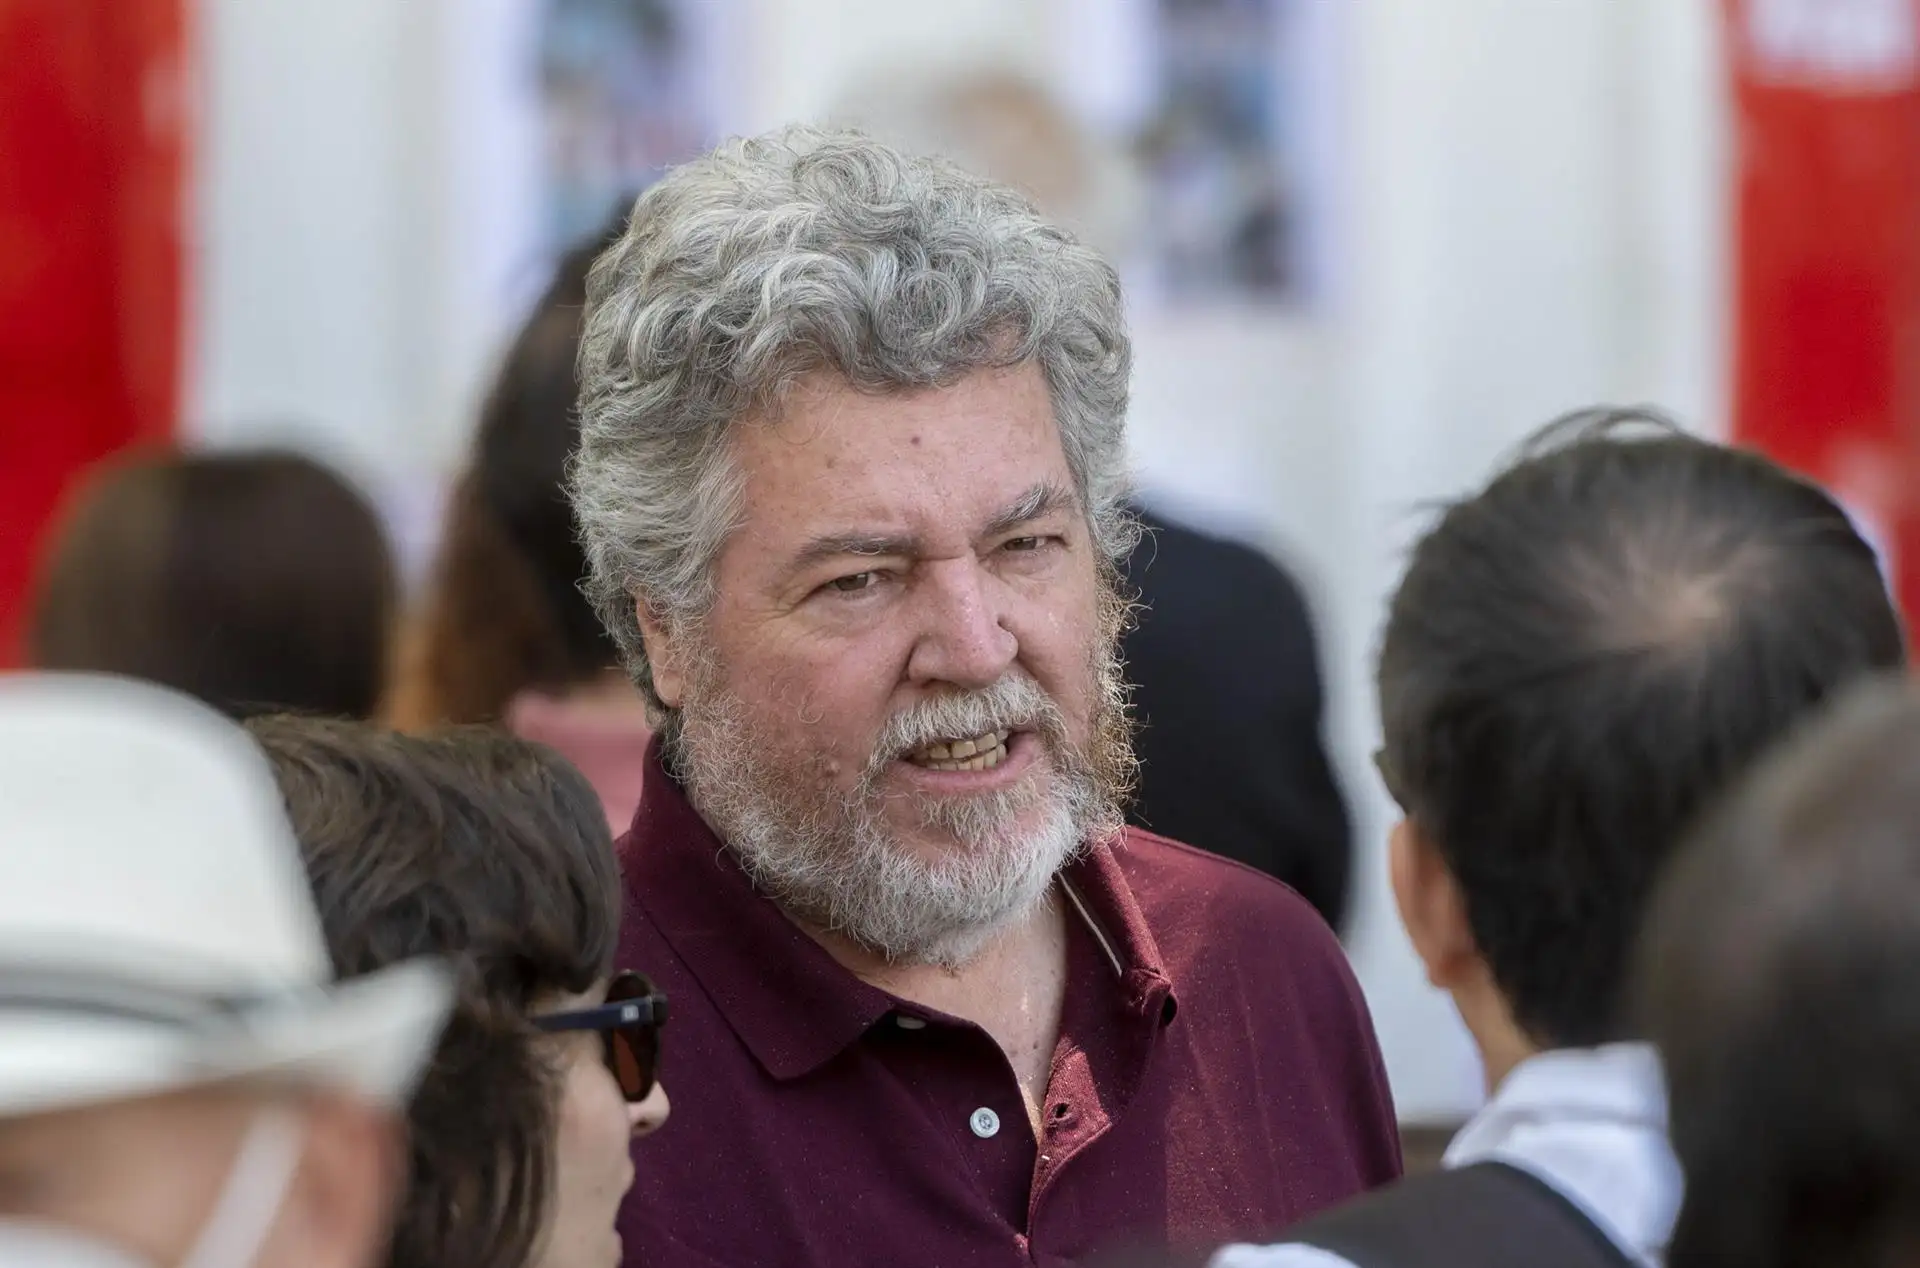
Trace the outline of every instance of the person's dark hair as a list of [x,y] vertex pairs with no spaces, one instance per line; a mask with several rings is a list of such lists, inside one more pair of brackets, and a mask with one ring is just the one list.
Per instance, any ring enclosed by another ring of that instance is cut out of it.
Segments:
[[1904,663],[1903,634],[1872,549],[1828,493],[1756,454],[1703,441],[1642,410],[1591,410],[1550,423],[1484,491],[1449,507],[1415,550],[1389,612],[1377,673],[1385,744],[1381,764],[1396,799],[1460,884],[1472,934],[1519,1026],[1541,1046],[1584,1046],[1622,1037],[1620,1005],[1630,946],[1657,870],[1694,816],[1762,751],[1836,689],[1871,671]]
[[422,628],[407,671],[420,679],[409,723],[497,721],[517,693],[532,688],[556,693],[593,680],[621,663],[617,647],[580,589],[587,567],[564,486],[565,465],[579,438],[577,361],[588,270],[604,245],[618,238],[624,220],[598,239],[578,246],[560,261],[551,282],[512,344],[482,409],[467,465],[451,492],[442,540],[422,607]]
[[1650,911],[1636,972],[1643,1027],[1662,1049],[1669,1082],[1671,1138],[1685,1173],[1685,1200],[1667,1257],[1670,1268],[1826,1268],[1920,1263],[1920,995],[1914,988],[1920,962],[1920,697],[1908,683],[1874,682],[1768,761],[1679,854]]
[[548,748],[477,727],[417,738],[344,722],[268,716],[247,723],[274,768],[307,865],[337,973],[347,978],[427,954],[450,962],[458,984],[455,1009],[408,1111],[411,1134],[411,1184],[394,1232],[391,1268],[524,1268],[545,1230],[554,1165],[559,1076],[529,1018],[552,997],[585,992],[612,970],[619,924],[619,874],[603,809],[586,779]]
[[389,546],[378,514],[344,478],[305,455],[276,451],[195,454],[164,451],[134,454],[105,464],[82,485],[64,513],[41,571],[28,634],[28,657],[39,668],[120,673],[177,688],[237,717],[268,710],[364,718],[376,711],[384,686],[397,585]]

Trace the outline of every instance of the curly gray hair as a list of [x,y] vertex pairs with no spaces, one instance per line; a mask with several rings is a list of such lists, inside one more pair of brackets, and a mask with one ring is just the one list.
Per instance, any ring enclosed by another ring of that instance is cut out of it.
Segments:
[[704,617],[712,602],[712,565],[740,516],[742,491],[726,439],[734,421],[776,407],[785,388],[814,370],[835,372],[863,390],[888,391],[950,384],[973,370],[1037,362],[1048,384],[1064,450],[1095,540],[1109,561],[1125,555],[1136,533],[1126,506],[1125,418],[1131,357],[1117,275],[1110,265],[1064,230],[1043,220],[1025,196],[941,161],[904,155],[859,133],[794,127],[734,142],[672,172],[640,198],[624,236],[597,261],[590,276],[581,354],[581,442],[570,469],[570,491],[589,566],[587,591],[649,703],[660,712],[636,607],[642,603],[669,628]]

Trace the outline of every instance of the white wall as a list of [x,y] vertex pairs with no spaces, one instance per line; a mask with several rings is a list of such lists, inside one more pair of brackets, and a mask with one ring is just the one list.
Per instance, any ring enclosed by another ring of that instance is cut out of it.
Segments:
[[311,423],[349,452],[373,465],[414,462],[432,440],[417,422],[431,407],[430,353],[437,336],[422,278],[420,202],[427,168],[424,82],[434,74],[418,8],[374,0],[205,0],[199,23],[203,67],[199,164],[195,363],[189,375],[197,422],[216,440],[245,434],[266,418]]
[[[1466,490],[1526,430],[1565,408],[1601,399],[1659,401],[1712,428],[1723,415],[1723,153],[1713,0],[1302,0],[1341,8],[1345,39],[1328,77],[1342,95],[1338,163],[1345,259],[1333,306],[1315,317],[1140,313],[1135,435],[1143,474],[1171,501],[1254,531],[1300,567],[1320,605],[1332,697],[1330,730],[1360,814],[1362,901],[1350,944],[1376,1013],[1397,1095],[1407,1118],[1446,1117],[1472,1106],[1478,1077],[1448,1006],[1423,986],[1385,898],[1379,847],[1389,816],[1366,759],[1375,735],[1366,667],[1382,604],[1421,504]],[[206,64],[195,414],[211,440],[257,438],[276,417],[309,421],[332,451],[386,490],[426,490],[451,462],[497,343],[527,289],[531,136],[500,103],[517,73],[511,54],[527,0],[203,0]],[[743,0],[744,40],[726,127],[750,131],[827,109],[846,82],[882,66],[993,55],[1038,71],[1100,52],[1074,42],[1071,0]]]

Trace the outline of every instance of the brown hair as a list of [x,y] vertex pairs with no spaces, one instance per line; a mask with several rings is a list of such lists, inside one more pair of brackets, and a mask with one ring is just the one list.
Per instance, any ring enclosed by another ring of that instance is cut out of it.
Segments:
[[283,717],[254,719],[247,724],[272,762],[306,860],[337,972],[346,978],[424,954],[446,958],[458,977],[457,1005],[409,1110],[412,1184],[396,1225],[389,1263],[394,1268],[520,1268],[531,1259],[546,1226],[556,1134],[557,1078],[529,1015],[552,995],[584,992],[611,972],[618,934],[619,878],[606,818],[590,785],[563,759],[545,747],[477,728],[415,738],[352,723]]
[[1685,1174],[1685,1195],[1666,1259],[1677,1268],[1729,1264],[1766,1268],[1913,1263],[1920,1239],[1920,1011],[1913,971],[1920,958],[1920,691],[1902,676],[1863,685],[1754,769],[1730,798],[1698,827],[1662,884],[1637,955],[1638,1003],[1647,1034],[1660,1046],[1670,1095],[1670,1137]]
[[84,482],[69,503],[43,567],[28,636],[30,659],[40,668],[120,673],[177,688],[238,717],[271,709],[363,718],[375,711],[382,689],[396,586],[391,555],[378,515],[338,474],[302,455],[275,451],[197,455],[163,451],[140,453],[103,465]]
[[396,676],[393,721],[408,727],[498,720],[516,695],[530,688],[557,692],[591,681],[619,665],[618,650],[579,588],[587,570],[564,485],[565,464],[578,441],[576,365],[587,272],[604,241],[579,245],[560,262],[547,290],[513,343],[483,407],[468,464],[451,492],[441,545],[415,626],[407,632]]

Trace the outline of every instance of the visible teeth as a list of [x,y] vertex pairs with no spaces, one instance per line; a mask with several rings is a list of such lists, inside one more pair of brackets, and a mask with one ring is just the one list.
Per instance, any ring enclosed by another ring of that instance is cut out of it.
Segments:
[[951,768],[960,770],[975,771],[991,769],[998,766],[1007,756],[1004,748],[996,747],[965,761],[954,764]]
[[931,769],[972,771],[993,769],[1009,756],[1004,745],[1011,731],[1001,729],[974,737],[933,742],[923,746],[911,755],[912,760]]

